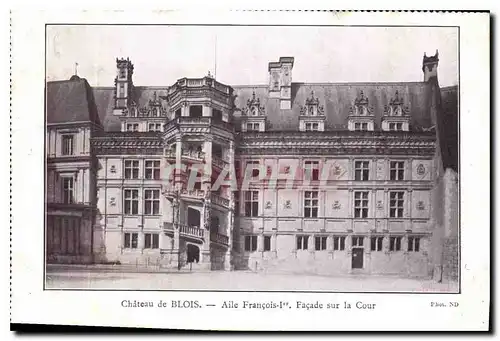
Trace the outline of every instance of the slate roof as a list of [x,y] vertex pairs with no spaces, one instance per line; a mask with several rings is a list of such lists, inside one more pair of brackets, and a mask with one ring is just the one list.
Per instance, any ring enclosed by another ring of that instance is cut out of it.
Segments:
[[[433,85],[428,82],[400,82],[398,83],[292,83],[292,110],[280,110],[280,99],[269,98],[267,85],[245,86],[233,86],[236,107],[243,110],[246,106],[247,100],[251,98],[254,91],[261,104],[265,107],[267,124],[266,131],[298,131],[300,110],[313,91],[325,113],[325,131],[347,130],[347,125],[349,110],[357,96],[362,91],[369,101],[369,106],[373,109],[375,125],[375,130],[380,130],[381,120],[384,113],[384,108],[394,96],[397,90],[410,112],[410,131],[421,131],[434,125],[431,115],[431,108],[433,92]],[[105,131],[120,131],[121,125],[119,117],[113,115],[114,97],[114,87],[97,87],[91,88],[83,78],[78,80],[49,82],[47,86],[48,123],[92,120],[100,122]],[[132,98],[139,107],[147,106],[149,100],[153,98],[155,91],[158,98],[166,95],[169,87],[148,87],[136,86],[133,91]],[[451,97],[443,101],[449,114],[454,105]],[[236,111],[234,117],[235,127],[239,128],[239,116],[242,114]],[[95,112],[91,103],[95,101]],[[443,94],[449,94],[447,89]]]
[[90,122],[100,125],[100,119],[98,114],[102,109],[97,107],[92,89],[86,80],[77,76],[73,76],[70,80],[47,82],[46,95],[47,123]]
[[325,130],[347,130],[349,110],[362,90],[369,101],[369,107],[373,107],[375,130],[380,129],[384,108],[394,96],[397,90],[405,105],[409,107],[411,118],[410,122],[411,130],[423,131],[421,128],[429,128],[432,124],[430,110],[432,91],[430,84],[422,82],[408,82],[404,83],[309,83],[292,83],[292,110],[280,110],[279,99],[268,98],[268,86],[233,86],[236,95],[235,104],[238,108],[242,109],[246,107],[247,100],[251,98],[254,91],[256,96],[265,108],[268,124],[267,131],[297,131],[299,126],[300,107],[305,105],[306,98],[310,98],[312,90],[323,107],[326,118],[325,125]]

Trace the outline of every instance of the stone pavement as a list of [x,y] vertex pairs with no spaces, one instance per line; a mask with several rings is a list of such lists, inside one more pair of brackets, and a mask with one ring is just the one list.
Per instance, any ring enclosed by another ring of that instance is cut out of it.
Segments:
[[166,272],[159,272],[156,268],[144,269],[132,268],[128,270],[122,266],[91,266],[58,266],[47,267],[47,274],[46,288],[98,289],[169,290],[224,290],[247,291],[319,291],[342,292],[458,292],[458,282],[438,283],[430,279],[413,278],[392,276],[364,275],[322,276],[312,275],[269,273],[241,271],[230,271],[190,272],[186,270]]

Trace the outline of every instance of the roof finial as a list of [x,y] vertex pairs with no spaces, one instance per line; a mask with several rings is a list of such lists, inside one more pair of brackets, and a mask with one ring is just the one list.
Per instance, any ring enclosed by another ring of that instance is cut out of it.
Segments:
[[75,66],[74,75],[78,76],[78,64],[79,66],[78,62],[75,62]]

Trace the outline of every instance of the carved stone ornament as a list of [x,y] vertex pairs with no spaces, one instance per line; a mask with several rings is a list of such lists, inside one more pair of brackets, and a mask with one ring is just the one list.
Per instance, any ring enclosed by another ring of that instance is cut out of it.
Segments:
[[334,169],[333,171],[335,176],[340,176],[342,173],[342,167],[338,165],[336,165],[335,164]]
[[285,174],[289,174],[290,172],[290,166],[285,166],[284,168],[284,172]]
[[425,168],[423,164],[419,164],[417,167],[417,174],[421,176],[425,174]]
[[272,209],[272,203],[271,201],[267,201],[265,205],[265,209]]
[[363,91],[360,91],[359,95],[358,95],[354,101],[354,102],[353,106],[351,106],[349,111],[349,115],[360,116],[371,116],[373,110],[369,106],[369,101],[367,97],[365,96]]
[[377,208],[378,210],[382,210],[383,208],[383,202],[382,200],[378,200],[377,203]]
[[309,116],[319,116],[324,115],[324,108],[319,103],[319,99],[314,97],[314,93],[315,92],[311,91],[311,97],[306,99],[305,104],[305,106],[301,106],[300,113],[300,115]]
[[272,173],[272,168],[271,166],[267,166],[266,169],[267,176],[270,176]]
[[111,197],[110,200],[110,206],[116,206],[116,199],[115,197]]
[[264,107],[260,105],[260,98],[256,98],[255,91],[253,91],[252,98],[247,100],[247,107],[242,111],[244,115],[249,116],[264,116],[265,114],[265,109]]
[[334,210],[337,210],[341,208],[341,205],[339,201],[337,200],[335,200],[332,207],[333,207]]
[[421,210],[425,210],[425,205],[423,201],[418,201],[417,206],[416,204],[417,210],[423,211]]
[[116,166],[114,165],[113,164],[110,168],[110,173],[116,173]]
[[385,115],[394,116],[403,116],[409,113],[409,108],[406,106],[404,106],[403,98],[400,96],[398,91],[395,92],[395,97],[390,100],[388,105],[386,105],[384,109],[384,113]]
[[284,208],[287,209],[291,209],[292,207],[291,200],[286,200],[284,204]]

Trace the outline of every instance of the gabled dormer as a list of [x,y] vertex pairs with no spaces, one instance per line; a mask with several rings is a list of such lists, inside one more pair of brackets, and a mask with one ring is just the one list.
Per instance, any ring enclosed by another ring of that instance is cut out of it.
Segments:
[[299,120],[299,131],[324,131],[325,121],[324,107],[320,104],[319,99],[314,97],[314,93],[312,90],[311,93],[310,98],[307,98],[304,106],[301,106]]
[[260,102],[260,98],[256,98],[255,90],[253,92],[252,97],[247,100],[247,106],[242,110],[241,123],[241,131],[246,132],[254,131],[258,131],[262,132],[265,131],[266,119],[266,114],[265,109]]
[[161,100],[157,95],[156,91],[154,91],[146,106],[140,107],[134,102],[130,103],[128,109],[123,109],[120,119],[122,122],[122,131],[127,132],[144,132],[148,131],[161,132],[166,121],[168,112],[163,106]]
[[354,104],[350,107],[348,119],[348,129],[351,131],[374,131],[374,118],[373,109],[369,105],[369,100],[364,94],[362,90],[360,92],[354,101]]
[[394,97],[390,100],[389,104],[385,106],[384,113],[382,120],[382,130],[387,131],[409,131],[409,127],[410,117],[409,110],[408,106],[405,106],[402,98],[397,90]]

